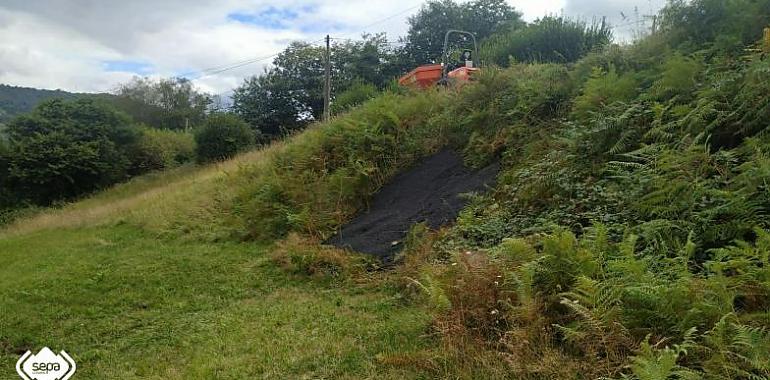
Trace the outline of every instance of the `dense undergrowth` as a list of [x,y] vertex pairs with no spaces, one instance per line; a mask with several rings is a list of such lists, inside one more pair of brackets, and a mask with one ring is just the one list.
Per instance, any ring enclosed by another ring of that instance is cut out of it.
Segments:
[[452,227],[414,253],[422,259],[408,261],[405,269],[439,310],[435,327],[451,342],[466,345],[469,339],[499,352],[507,361],[512,378],[599,378],[667,379],[672,378],[757,379],[770,377],[770,286],[768,218],[768,90],[770,63],[761,52],[728,52],[712,46],[699,50],[675,49],[667,35],[654,35],[628,48],[613,48],[589,55],[571,67],[552,65],[521,65],[502,71],[489,70],[443,112],[445,118],[459,120],[463,130],[473,131],[464,152],[470,162],[482,162],[498,155],[505,165],[497,187],[488,196],[477,196]]
[[[770,239],[767,215],[770,141],[767,137],[767,87],[770,65],[762,54],[685,53],[668,47],[666,39],[652,37],[628,48],[615,47],[590,55],[572,66],[551,64],[517,65],[505,70],[487,70],[475,84],[461,90],[385,96],[296,138],[272,155],[268,166],[240,178],[239,190],[229,203],[243,239],[275,239],[295,230],[311,240],[285,242],[273,257],[292,273],[344,276],[369,271],[372,264],[353,255],[347,259],[337,250],[312,248],[365,204],[367,198],[396,172],[447,143],[463,150],[469,164],[479,166],[499,158],[504,165],[497,185],[488,195],[475,196],[453,227],[437,232],[414,230],[393,284],[436,312],[434,327],[459,367],[497,377],[526,378],[682,378],[745,379],[770,377]],[[506,360],[489,360],[489,354]]]
[[[416,231],[402,259],[396,282],[417,300],[431,305],[436,315],[434,327],[461,366],[495,368],[494,374],[515,378],[757,379],[770,377],[770,240],[767,210],[770,143],[767,133],[770,63],[763,54],[715,44],[696,45],[673,32],[654,35],[629,47],[613,47],[591,54],[571,66],[551,64],[515,65],[507,70],[486,70],[473,85],[459,91],[380,98],[299,140],[276,161],[275,169],[244,190],[246,220],[258,221],[249,228],[253,237],[294,229],[321,238],[363,206],[366,198],[396,170],[445,143],[462,148],[469,164],[480,165],[498,158],[504,163],[497,187],[488,195],[476,196],[453,227],[435,233]],[[310,258],[333,266],[337,255],[299,246],[288,249],[295,263]],[[491,351],[507,360],[486,361]]]

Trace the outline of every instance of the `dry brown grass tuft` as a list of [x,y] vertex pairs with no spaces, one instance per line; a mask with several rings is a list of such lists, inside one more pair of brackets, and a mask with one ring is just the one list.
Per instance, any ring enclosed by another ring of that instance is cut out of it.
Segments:
[[503,281],[503,272],[496,266],[491,264],[486,254],[468,251],[457,255],[457,261],[448,275],[451,280],[446,288],[446,294],[452,307],[447,313],[436,320],[435,326],[444,336],[468,336],[491,342],[499,340],[507,330],[506,311],[516,298],[515,293],[505,288]]
[[[601,358],[564,350],[557,328],[544,312],[544,303],[538,297],[519,293],[518,282],[511,280],[511,274],[535,256],[536,252],[524,252],[523,245],[511,243],[520,257],[498,257],[482,251],[468,251],[456,254],[451,264],[437,262],[436,251],[433,247],[438,234],[434,233],[425,236],[403,256],[404,265],[398,272],[411,277],[414,290],[420,292],[413,297],[434,311],[433,333],[440,338],[444,361],[448,359],[459,373],[485,373],[482,378],[542,379],[573,379],[598,377],[608,375]],[[440,359],[430,358],[439,372],[442,368]],[[400,359],[424,360],[424,357]]]
[[363,280],[370,271],[377,268],[376,262],[372,258],[333,247],[321,246],[317,240],[292,233],[284,240],[277,243],[270,254],[271,259],[280,267],[289,273],[322,279]]

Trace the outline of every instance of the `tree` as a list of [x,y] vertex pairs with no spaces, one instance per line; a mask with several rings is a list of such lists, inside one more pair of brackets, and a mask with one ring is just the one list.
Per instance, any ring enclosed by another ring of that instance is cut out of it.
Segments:
[[195,160],[196,156],[196,152],[194,135],[186,131],[181,131],[165,130],[143,127],[141,131],[140,135],[131,150],[131,157],[132,165],[130,169],[130,174],[135,175],[151,171],[163,170],[175,167]]
[[294,42],[273,61],[274,67],[266,70],[262,75],[246,79],[243,85],[235,89],[233,97],[233,110],[256,130],[269,137],[275,137],[301,127],[311,120],[320,118],[323,111],[324,49],[304,42]]
[[202,128],[197,132],[195,138],[197,145],[196,151],[199,162],[209,162],[221,160],[229,158],[240,152],[241,152],[254,145],[256,138],[255,134],[245,122],[235,115],[231,114],[216,114],[209,117]]
[[319,119],[323,111],[323,91],[325,56],[324,47],[314,46],[304,42],[294,42],[273,61],[276,76],[282,80],[284,88],[291,97],[295,106],[298,118]]
[[191,81],[185,78],[169,78],[156,81],[152,79],[136,77],[130,82],[121,86],[117,91],[117,96],[114,100],[116,106],[131,115],[135,120],[156,128],[179,130],[187,128],[193,128],[202,124],[206,117],[207,108],[212,102],[211,96],[196,90]]
[[[321,118],[323,111],[323,103],[325,48],[302,42],[294,42],[274,60],[273,67],[268,69],[261,75],[246,79],[240,87],[236,88],[233,97],[233,110],[256,130],[269,139],[303,127],[308,123]],[[389,48],[385,34],[365,35],[363,41],[346,41],[332,45],[332,94],[341,94],[356,83],[363,82],[382,88],[400,71],[393,49]]]
[[696,0],[692,1],[672,0],[661,12],[660,28],[672,45],[680,47],[685,44],[690,45],[682,50],[701,49],[708,43],[719,50],[741,53],[745,45],[754,43],[761,38],[763,29],[770,21],[770,2],[766,1],[744,0]]
[[255,76],[247,79],[242,86],[235,89],[233,96],[233,111],[249,124],[253,130],[257,131],[269,138],[277,137],[289,131],[297,129],[304,125],[304,120],[301,119],[301,110],[305,108],[299,101],[292,90],[293,84],[281,76],[279,72],[269,68],[260,76]]
[[362,40],[352,41],[345,41],[332,45],[332,67],[333,93],[340,93],[360,82],[371,84],[381,89],[402,72],[403,68],[397,51],[390,46],[385,33],[372,34],[363,34]]
[[7,183],[19,196],[40,204],[47,204],[60,199],[69,199],[106,186],[126,178],[130,162],[127,150],[136,139],[136,132],[129,117],[104,103],[88,99],[82,99],[73,101],[51,100],[40,104],[31,114],[18,117],[8,125],[8,150],[5,155],[7,168]]
[[361,104],[370,99],[374,98],[379,92],[377,88],[372,84],[361,81],[356,81],[343,92],[337,95],[334,102],[332,105],[332,114],[339,114],[349,110]]
[[521,14],[517,12],[503,0],[476,0],[465,3],[459,4],[451,0],[434,0],[427,3],[418,14],[409,18],[409,29],[406,37],[402,40],[405,44],[403,52],[409,67],[435,62],[439,59],[442,53],[445,34],[450,29],[458,29],[468,31],[474,34],[479,42],[503,28],[517,28],[525,25],[521,18]]
[[573,20],[568,18],[547,16],[523,27],[514,27],[506,31],[502,31],[490,37],[482,43],[481,53],[483,61],[501,66],[508,66],[511,59],[519,62],[562,63],[574,62],[593,50],[608,45],[612,38],[612,29],[604,22],[595,22],[589,23],[579,20]]

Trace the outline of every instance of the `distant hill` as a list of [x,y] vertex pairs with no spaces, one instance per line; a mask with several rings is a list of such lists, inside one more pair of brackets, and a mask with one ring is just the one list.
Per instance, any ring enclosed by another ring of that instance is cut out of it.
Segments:
[[61,90],[46,90],[0,84],[0,124],[6,122],[16,116],[31,111],[36,105],[45,100],[55,98],[71,99],[84,96],[93,96],[93,94],[72,93]]

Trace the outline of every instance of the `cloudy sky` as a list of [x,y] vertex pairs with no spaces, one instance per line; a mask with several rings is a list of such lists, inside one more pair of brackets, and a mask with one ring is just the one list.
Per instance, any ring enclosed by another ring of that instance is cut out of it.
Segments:
[[[0,83],[22,86],[84,92],[107,92],[136,75],[147,76],[186,75],[202,89],[214,93],[223,93],[240,84],[243,78],[261,72],[271,59],[266,59],[216,74],[200,75],[201,70],[229,67],[239,63],[273,55],[293,40],[317,41],[328,33],[335,37],[357,37],[363,32],[385,31],[392,41],[405,32],[407,17],[417,12],[423,0],[143,0],[117,1],[83,0],[1,0],[0,5]],[[622,36],[632,33],[635,8],[642,14],[654,13],[665,0],[508,0],[529,21],[547,14],[563,14],[588,18],[606,16],[617,28],[616,33]]]

